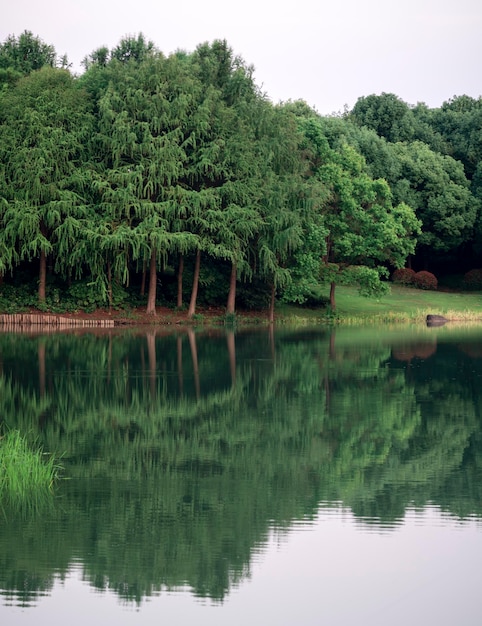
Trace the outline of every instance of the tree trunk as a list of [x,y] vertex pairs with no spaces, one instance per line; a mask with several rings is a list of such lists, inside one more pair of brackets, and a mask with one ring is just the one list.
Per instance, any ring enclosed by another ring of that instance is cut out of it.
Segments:
[[201,251],[198,249],[196,253],[195,262],[193,281],[190,303],[187,315],[188,319],[192,318],[195,312],[199,282],[200,268]]
[[330,361],[334,361],[336,360],[336,356],[335,335],[335,330],[331,330],[333,331],[330,333],[329,346],[329,359]]
[[200,396],[200,386],[199,367],[197,350],[196,337],[194,332],[192,328],[189,328],[187,332],[190,346],[193,366],[193,372],[195,388],[196,399],[199,400]]
[[113,296],[112,277],[112,273],[111,264],[109,260],[107,263],[107,269],[108,291],[108,298],[109,310],[113,309],[112,308],[113,302]]
[[178,381],[178,388],[180,396],[183,397],[184,386],[183,381],[183,357],[182,342],[183,340],[181,335],[177,335],[177,359]]
[[156,268],[156,252],[154,248],[151,253],[150,264],[149,278],[148,299],[146,312],[147,314],[156,315],[156,307],[155,309],[156,301],[157,273]]
[[232,388],[235,388],[236,384],[236,364],[235,341],[235,333],[231,331],[227,333],[226,337],[227,341],[227,345],[229,358]]
[[331,282],[330,287],[330,306],[332,311],[334,312],[336,308],[335,293],[336,282]]
[[155,399],[156,395],[156,368],[157,364],[156,355],[156,334],[155,329],[154,331],[150,331],[146,334],[148,354],[149,370],[150,389],[151,399]]
[[42,400],[45,396],[46,380],[46,350],[45,341],[40,340],[38,344],[38,356],[39,378],[39,395]]
[[232,267],[230,279],[230,284],[228,297],[226,311],[227,314],[234,314],[235,312],[236,287],[237,269],[236,262],[232,262]]
[[177,280],[177,308],[181,310],[183,303],[183,277],[184,261],[184,257],[182,253],[180,255],[179,262]]
[[40,303],[45,302],[46,298],[46,273],[47,269],[46,258],[45,250],[41,250],[40,253],[39,279],[38,295],[38,299]]
[[271,287],[271,292],[269,310],[269,323],[272,324],[274,323],[274,314],[275,302],[276,288],[274,282],[273,283]]
[[140,292],[141,297],[144,297],[145,293],[146,277],[146,272],[147,274],[146,267],[146,263],[144,260],[143,265],[143,267]]

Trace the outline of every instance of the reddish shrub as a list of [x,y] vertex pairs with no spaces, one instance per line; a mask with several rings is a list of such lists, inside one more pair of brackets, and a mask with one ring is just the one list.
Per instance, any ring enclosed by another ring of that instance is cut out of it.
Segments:
[[438,283],[436,276],[430,272],[426,271],[420,271],[415,274],[413,281],[415,286],[421,289],[430,290],[436,290]]
[[478,290],[482,289],[482,269],[472,269],[465,274],[463,280],[463,284],[466,289]]
[[391,277],[392,282],[399,284],[406,285],[413,284],[414,281],[415,271],[409,268],[399,268],[394,271]]

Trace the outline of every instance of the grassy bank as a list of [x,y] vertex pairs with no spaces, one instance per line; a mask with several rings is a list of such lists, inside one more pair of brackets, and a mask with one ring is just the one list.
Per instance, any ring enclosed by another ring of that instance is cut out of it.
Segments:
[[[334,314],[324,307],[307,308],[293,305],[279,304],[276,310],[276,323],[294,324],[298,325],[323,323],[356,324],[369,324],[404,323],[425,321],[427,314],[443,315],[451,320],[478,322],[482,322],[482,292],[464,292],[428,291],[391,284],[391,293],[377,300],[360,296],[356,287],[339,286],[336,290],[336,310]],[[111,326],[169,326],[177,328],[184,326],[230,326],[268,324],[268,310],[249,311],[238,310],[235,315],[226,315],[223,307],[201,307],[192,319],[187,319],[187,309],[181,310],[158,306],[156,316],[146,314],[145,306],[131,309],[97,309],[91,312],[79,311],[67,313],[44,313],[33,308],[19,316],[21,317],[30,312],[37,321],[29,326],[20,325],[12,330],[34,330],[45,325],[40,321],[43,316],[47,320],[60,316],[63,323],[59,324],[62,330],[67,330],[70,321],[72,326],[79,327],[85,321],[85,327],[102,326],[101,321],[108,321]],[[11,329],[14,323],[1,325],[2,317],[15,319],[15,314],[2,316],[0,310],[0,329]]]
[[[433,314],[442,315],[451,320],[464,321],[482,322],[482,292],[456,292],[426,291],[397,285],[393,285],[390,294],[378,300],[360,296],[355,287],[337,287],[336,294],[337,312],[331,317],[334,322],[345,324],[369,323],[414,322],[425,321],[427,314]],[[297,307],[281,306],[278,312],[280,319],[286,322],[290,321],[321,322],[329,320],[326,311],[319,309],[301,309]]]
[[32,450],[25,439],[18,430],[11,430],[0,438],[0,499],[7,498],[11,500],[19,500],[50,491],[58,475],[60,467],[53,456],[44,454],[40,449]]

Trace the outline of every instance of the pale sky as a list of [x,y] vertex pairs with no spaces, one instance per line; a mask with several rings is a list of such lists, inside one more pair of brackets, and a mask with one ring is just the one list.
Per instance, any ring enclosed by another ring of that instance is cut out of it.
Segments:
[[255,67],[255,80],[274,102],[302,99],[324,115],[352,108],[358,97],[385,92],[394,93],[409,104],[424,102],[430,107],[437,107],[455,95],[468,95],[476,98],[482,95],[482,75],[479,68],[482,55],[482,2],[477,0],[243,0],[235,3],[228,0],[115,0],[12,0],[1,7],[0,40],[28,29],[54,47],[59,55],[66,53],[75,71],[80,71],[80,62],[89,53],[103,45],[112,48],[125,36],[142,33],[167,55],[179,48],[192,52],[199,43],[225,38],[234,51]]

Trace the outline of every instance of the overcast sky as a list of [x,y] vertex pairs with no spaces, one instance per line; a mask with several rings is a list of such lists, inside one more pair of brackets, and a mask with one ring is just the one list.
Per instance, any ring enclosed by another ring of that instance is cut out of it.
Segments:
[[228,0],[70,0],[10,0],[1,8],[0,39],[29,30],[56,49],[58,54],[66,53],[75,71],[80,71],[80,62],[88,54],[102,45],[113,47],[126,35],[137,35],[140,31],[167,55],[180,48],[191,52],[199,43],[225,38],[234,51],[255,67],[256,81],[273,101],[303,99],[322,114],[342,111],[346,104],[350,109],[360,96],[391,91],[410,104],[424,102],[431,107],[437,107],[455,95],[482,96],[482,4],[481,0],[273,0],[243,0],[235,3]]

